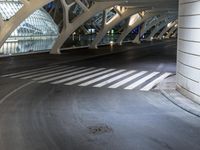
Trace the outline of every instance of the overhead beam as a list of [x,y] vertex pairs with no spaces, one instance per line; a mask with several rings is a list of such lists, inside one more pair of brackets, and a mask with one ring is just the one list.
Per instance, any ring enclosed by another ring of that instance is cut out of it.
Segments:
[[164,34],[170,30],[177,22],[177,21],[173,22],[172,22],[165,27],[160,34],[159,33],[158,39],[162,39]]
[[140,37],[142,36],[150,29],[154,26],[155,26],[164,20],[168,17],[174,15],[175,16],[178,14],[173,14],[169,13],[171,14],[165,13],[162,14],[162,15],[152,22],[148,24],[145,24],[143,25],[141,30],[140,33],[139,32],[133,41],[133,43],[135,43],[139,44],[140,42]]
[[142,17],[144,18],[140,18],[136,20],[133,24],[127,26],[123,31],[117,41],[118,44],[122,45],[122,43],[126,36],[135,28],[139,25],[143,23],[150,18],[159,14],[161,13],[159,12],[148,12]]
[[75,0],[75,1],[84,11],[88,11],[90,10],[86,7],[88,6],[84,6],[86,5],[79,0]]
[[151,33],[145,40],[149,41],[153,40],[151,39],[154,38],[154,37],[160,30],[166,26],[167,26],[167,24],[175,20],[177,18],[169,18],[171,19],[167,19],[155,27]]

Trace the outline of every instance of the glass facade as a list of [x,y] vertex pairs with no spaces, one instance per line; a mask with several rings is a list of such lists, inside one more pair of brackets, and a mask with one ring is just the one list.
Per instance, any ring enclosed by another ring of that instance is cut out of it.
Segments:
[[[20,26],[15,29],[15,30],[0,49],[0,55],[8,55],[22,53],[34,52],[47,50],[51,49],[59,33],[57,25],[56,25],[51,17],[45,10],[41,8],[35,12],[20,24]],[[0,13],[4,21],[8,20],[16,14],[16,12],[20,10],[23,6],[18,0],[0,0]]]

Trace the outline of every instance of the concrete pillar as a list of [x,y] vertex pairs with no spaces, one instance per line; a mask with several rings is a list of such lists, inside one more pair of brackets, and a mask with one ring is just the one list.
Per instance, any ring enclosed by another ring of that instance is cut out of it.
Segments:
[[178,45],[177,68],[177,88],[181,93],[195,101],[199,103],[200,105],[200,1],[188,0],[180,0],[179,3],[179,19],[178,40]]

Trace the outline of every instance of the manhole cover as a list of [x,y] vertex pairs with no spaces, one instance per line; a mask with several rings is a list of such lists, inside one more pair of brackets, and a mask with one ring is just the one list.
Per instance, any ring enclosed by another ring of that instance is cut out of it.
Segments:
[[98,125],[94,126],[90,126],[88,127],[89,131],[90,134],[94,134],[95,135],[100,134],[109,133],[113,131],[112,128],[106,125]]

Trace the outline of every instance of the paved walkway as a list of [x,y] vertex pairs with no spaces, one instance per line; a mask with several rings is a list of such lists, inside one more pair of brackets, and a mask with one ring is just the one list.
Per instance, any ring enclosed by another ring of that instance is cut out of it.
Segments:
[[192,114],[197,116],[200,117],[200,105],[197,103],[193,101],[179,93],[176,89],[176,76],[172,76],[168,78],[167,78],[164,80],[159,84],[159,88],[163,95],[164,95],[173,103],[179,107],[190,113],[192,113]]

